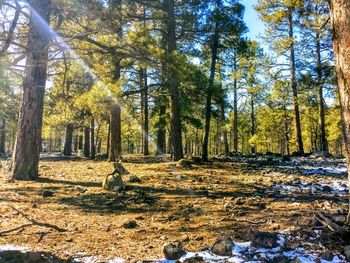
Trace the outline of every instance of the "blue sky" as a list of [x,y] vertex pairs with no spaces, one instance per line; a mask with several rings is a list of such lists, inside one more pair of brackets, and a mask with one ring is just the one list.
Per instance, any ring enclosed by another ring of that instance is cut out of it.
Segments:
[[259,20],[257,13],[254,8],[254,4],[255,6],[257,4],[257,0],[242,0],[241,2],[245,7],[245,12],[244,19],[249,30],[247,34],[247,36],[251,39],[259,40],[259,35],[262,35],[264,32],[264,27],[263,23]]

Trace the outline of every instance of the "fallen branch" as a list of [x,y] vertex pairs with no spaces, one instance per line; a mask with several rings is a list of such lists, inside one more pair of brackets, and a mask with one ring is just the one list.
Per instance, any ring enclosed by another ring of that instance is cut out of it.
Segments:
[[5,234],[19,230],[21,230],[25,228],[34,225],[31,223],[27,224],[24,224],[22,225],[11,229],[0,231],[0,236],[1,236]]
[[27,227],[35,225],[36,226],[44,227],[49,228],[55,230],[59,232],[66,232],[67,230],[63,228],[61,228],[55,225],[47,223],[39,222],[33,219],[29,218],[29,216],[24,213],[20,211],[16,208],[12,206],[8,206],[10,207],[19,214],[23,216],[26,219],[32,223],[24,224],[22,225],[11,229],[0,231],[0,236],[5,234],[19,230],[21,230]]
[[348,233],[349,233],[349,229],[345,227],[341,226],[334,222],[330,219],[321,213],[319,212],[317,213],[316,214],[316,220],[317,220],[323,225],[332,231],[337,232],[337,233],[342,235]]

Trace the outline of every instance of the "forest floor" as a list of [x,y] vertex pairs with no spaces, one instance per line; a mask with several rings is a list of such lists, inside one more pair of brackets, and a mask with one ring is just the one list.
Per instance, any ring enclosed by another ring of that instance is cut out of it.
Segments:
[[[7,182],[5,174],[5,160],[2,160],[0,183],[0,232],[22,226],[19,230],[0,234],[0,262],[21,262],[18,254],[16,260],[11,261],[16,255],[6,251],[21,247],[53,256],[47,262],[62,262],[67,259],[85,262],[103,262],[106,258],[116,262],[163,258],[163,245],[180,240],[186,251],[200,251],[211,246],[218,237],[230,236],[237,246],[237,261],[219,257],[210,259],[209,252],[201,252],[204,259],[208,256],[207,261],[187,261],[192,262],[261,262],[280,254],[287,255],[285,251],[293,251],[294,262],[323,262],[327,259],[334,262],[346,262],[341,248],[349,242],[338,237],[317,222],[314,214],[321,212],[337,221],[343,221],[348,205],[345,160],[313,158],[300,158],[284,161],[279,158],[266,156],[252,158],[236,156],[229,160],[217,158],[211,163],[182,167],[166,158],[126,156],[123,166],[131,173],[123,177],[128,188],[119,194],[101,189],[101,183],[105,176],[113,171],[112,164],[104,161],[94,161],[78,158],[68,159],[47,155],[40,163],[40,179],[36,182]],[[247,242],[259,231],[278,233],[284,247],[271,250],[252,250]],[[131,183],[128,179],[135,175],[142,181]],[[53,196],[43,197],[44,192],[53,193]],[[37,255],[32,254],[33,261],[22,262],[35,262]],[[54,228],[39,223],[52,224]]]

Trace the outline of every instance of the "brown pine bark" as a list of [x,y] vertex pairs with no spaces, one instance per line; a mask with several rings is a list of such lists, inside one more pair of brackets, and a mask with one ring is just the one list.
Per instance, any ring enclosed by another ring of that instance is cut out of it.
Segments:
[[65,136],[63,155],[68,156],[72,155],[72,150],[73,136],[74,128],[72,124],[67,124],[65,128]]
[[0,122],[0,153],[5,153],[6,151],[5,147],[6,141],[6,123],[5,119],[1,119]]
[[291,40],[290,51],[290,75],[293,97],[292,95],[293,102],[294,114],[295,136],[297,144],[297,151],[299,155],[303,155],[304,154],[304,150],[302,136],[301,128],[300,115],[298,97],[298,93],[296,77],[295,53],[294,42],[294,28],[292,11],[289,11],[289,15],[288,19],[289,23],[289,36],[292,41]]
[[[234,114],[233,127],[233,150],[236,154],[238,151],[238,108],[238,93],[237,80],[235,77],[234,81],[233,98],[233,110]],[[236,73],[237,71],[237,52],[235,49],[234,54],[234,58],[233,64],[234,62],[234,69]]]
[[[31,11],[26,52],[26,59],[25,78],[23,84],[23,93],[17,130],[16,139],[13,156],[13,168],[11,172],[11,179],[26,180],[35,180],[38,176],[38,169],[40,152],[43,110],[45,87],[47,76],[48,51],[50,40],[49,30],[45,23],[49,23],[51,4],[51,0],[32,0],[31,7],[35,12]],[[42,16],[42,20],[38,17],[36,15]]]
[[[250,116],[251,125],[250,130],[250,135],[252,138],[255,134],[255,111],[254,98],[252,94],[250,100],[250,105],[251,109]],[[252,145],[254,146],[251,146],[251,154],[256,154],[256,146]]]
[[90,157],[90,131],[89,127],[84,127],[84,157]]
[[148,137],[149,131],[149,120],[148,93],[147,73],[147,69],[141,68],[140,71],[140,75],[141,91],[142,89],[141,96],[141,109],[142,119],[141,117],[142,123],[141,127],[142,131],[142,151],[144,155],[149,155],[149,135]]
[[212,100],[212,96],[214,85],[215,74],[217,58],[218,53],[219,35],[219,26],[217,21],[215,24],[215,28],[213,38],[212,51],[211,49],[212,55],[211,59],[210,76],[207,91],[206,103],[205,114],[205,126],[203,142],[202,151],[202,161],[206,162],[207,160],[208,162],[208,147],[210,128],[211,114]]
[[95,137],[95,121],[93,117],[91,118],[90,127],[90,143],[91,153],[90,155],[91,159],[95,159],[96,154]]
[[165,103],[161,102],[160,101],[161,105],[159,107],[159,121],[157,124],[157,146],[156,155],[162,155],[166,153],[166,115],[166,107]]
[[[176,69],[172,66],[168,66],[166,72],[167,70],[167,77],[166,81],[169,92],[170,98],[171,127],[171,138],[173,153],[173,159],[176,161],[183,158],[182,134],[181,127],[181,114],[180,97],[178,85],[178,81]],[[175,32],[176,28],[175,23],[175,5],[174,0],[165,0],[165,8],[167,16],[166,18],[167,26],[167,57],[170,63],[174,59],[173,57],[176,50],[176,36]]]
[[[330,0],[330,10],[332,21],[333,46],[334,48],[335,62],[341,107],[342,111],[343,131],[348,168],[348,178],[350,173],[350,0]],[[350,209],[349,211],[347,223],[349,224],[350,214]]]
[[116,161],[121,159],[121,106],[117,103],[115,103],[111,111],[110,120],[110,142],[109,161],[112,162]]
[[325,122],[325,107],[323,95],[323,88],[322,84],[323,80],[322,71],[321,52],[320,35],[318,32],[316,35],[316,45],[317,63],[318,85],[318,101],[319,121],[320,143],[320,150],[321,150],[323,154],[328,154],[329,149],[328,148],[328,143],[326,135]]

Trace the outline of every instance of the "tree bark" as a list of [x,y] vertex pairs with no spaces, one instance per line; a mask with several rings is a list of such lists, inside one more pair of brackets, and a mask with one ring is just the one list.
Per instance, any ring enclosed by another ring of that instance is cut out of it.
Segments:
[[72,150],[73,136],[74,128],[72,124],[67,124],[65,128],[65,138],[63,154],[66,156],[68,156],[72,155]]
[[179,89],[178,86],[177,69],[172,65],[175,59],[174,57],[176,49],[176,36],[175,29],[176,31],[175,20],[175,5],[174,0],[165,0],[165,8],[167,16],[166,20],[167,24],[167,50],[168,66],[166,71],[167,75],[166,81],[169,92],[170,98],[171,125],[171,136],[173,152],[173,159],[176,161],[183,158],[182,134],[181,127],[181,110]]
[[205,126],[203,142],[202,151],[202,161],[206,162],[207,160],[208,162],[208,145],[210,129],[211,113],[211,104],[212,96],[214,85],[215,73],[217,58],[218,49],[219,33],[219,27],[218,22],[215,22],[215,26],[213,38],[212,49],[211,65],[210,70],[210,76],[208,85],[206,101],[205,116]]
[[328,143],[326,135],[325,122],[325,107],[323,95],[323,90],[322,81],[323,83],[322,75],[322,71],[321,52],[320,35],[318,32],[316,35],[316,43],[317,63],[318,85],[318,101],[319,121],[320,143],[320,150],[321,150],[323,154],[328,154],[329,149],[328,148]]
[[121,107],[119,103],[115,103],[113,106],[110,117],[110,141],[109,162],[114,162],[121,159]]
[[[348,179],[350,172],[350,2],[347,0],[330,0],[330,10],[332,21],[333,46],[334,48],[335,62],[337,77],[342,115],[344,141],[347,159],[348,169]],[[350,208],[347,221],[349,225],[350,213]]]
[[156,155],[162,155],[166,153],[166,106],[164,102],[160,102],[161,104],[159,107],[159,120],[157,126],[158,130],[157,131],[157,148]]
[[25,77],[23,85],[23,96],[22,98],[15,144],[13,156],[13,168],[11,174],[11,179],[28,180],[35,180],[38,176],[38,169],[40,152],[43,110],[45,87],[47,76],[48,48],[49,48],[50,38],[48,25],[50,18],[51,0],[33,0],[31,3],[30,22],[28,34],[28,40],[27,44]]
[[[234,80],[233,93],[233,109],[234,113],[233,128],[233,150],[236,154],[238,151],[238,142],[239,144],[238,137],[238,93],[237,88],[238,90],[237,83],[237,79],[235,76]],[[234,54],[233,62],[234,64],[234,69],[236,73],[237,71],[237,52],[235,49]]]
[[147,69],[141,68],[140,71],[140,75],[141,89],[142,91],[141,96],[142,122],[141,129],[142,127],[142,140],[143,154],[145,155],[149,155],[149,120],[148,93],[147,73]]
[[84,127],[84,156],[86,157],[90,157],[90,131],[89,127]]
[[[251,121],[250,134],[252,138],[255,134],[255,112],[254,99],[253,95],[251,95],[250,102],[251,111],[250,114],[251,115],[250,117]],[[256,154],[256,146],[252,145],[251,148],[251,152],[252,154]]]
[[221,117],[223,129],[223,134],[224,152],[225,156],[228,156],[229,154],[229,146],[228,137],[228,133],[225,126],[226,126],[225,108],[225,104],[226,103],[222,102],[221,109]]
[[96,155],[96,151],[95,138],[95,121],[93,117],[91,118],[90,127],[90,142],[91,152],[91,156],[90,154],[91,159],[95,159]]
[[0,153],[5,153],[6,151],[5,147],[6,141],[6,122],[4,118],[2,120],[1,118],[0,134]]
[[289,36],[291,40],[290,51],[290,74],[292,90],[293,97],[294,119],[295,130],[295,134],[297,145],[297,151],[299,155],[303,155],[304,154],[304,150],[302,136],[300,119],[300,115],[298,99],[298,94],[296,78],[295,52],[294,45],[294,28],[292,11],[290,9],[288,18],[289,24]]

